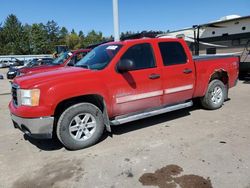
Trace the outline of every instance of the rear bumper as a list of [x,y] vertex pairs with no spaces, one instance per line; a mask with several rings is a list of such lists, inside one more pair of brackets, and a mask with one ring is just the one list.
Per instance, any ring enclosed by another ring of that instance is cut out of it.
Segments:
[[49,117],[31,118],[24,118],[16,116],[13,114],[11,114],[12,122],[13,120],[14,127],[19,129],[23,132],[29,136],[34,138],[47,139],[51,139],[52,137],[53,127],[54,119],[53,117]]

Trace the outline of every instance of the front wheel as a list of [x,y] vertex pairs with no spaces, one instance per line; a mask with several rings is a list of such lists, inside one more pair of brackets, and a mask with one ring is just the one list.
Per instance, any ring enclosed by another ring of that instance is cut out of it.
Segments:
[[207,91],[204,97],[201,98],[201,103],[203,107],[210,110],[214,110],[219,108],[223,105],[224,101],[227,97],[227,88],[222,81],[215,79],[217,80],[214,80],[209,83]]
[[72,150],[82,149],[93,145],[98,142],[103,133],[104,129],[104,123],[102,113],[99,108],[92,104],[88,103],[80,103],[72,106],[65,110],[60,117],[58,121],[56,134],[58,138],[65,147]]

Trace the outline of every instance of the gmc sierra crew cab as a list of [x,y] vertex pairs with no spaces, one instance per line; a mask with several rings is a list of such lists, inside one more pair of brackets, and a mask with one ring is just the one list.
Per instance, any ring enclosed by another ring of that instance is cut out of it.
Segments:
[[26,134],[38,138],[51,138],[56,135],[66,148],[73,150],[85,148],[98,142],[104,131],[111,131],[111,126],[125,123],[163,113],[188,107],[193,104],[192,99],[199,98],[203,107],[212,110],[220,108],[228,96],[228,89],[236,85],[238,77],[239,61],[238,57],[232,56],[217,57],[213,56],[202,56],[193,58],[185,41],[181,39],[167,38],[144,38],[103,44],[95,48],[73,67],[67,67],[56,70],[17,77],[12,84],[12,98],[9,107],[14,125]]

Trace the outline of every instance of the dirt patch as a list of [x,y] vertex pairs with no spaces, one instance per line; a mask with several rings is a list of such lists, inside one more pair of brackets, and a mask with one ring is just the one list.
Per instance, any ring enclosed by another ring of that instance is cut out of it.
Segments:
[[23,176],[15,181],[13,184],[12,188],[32,188],[36,187],[37,188],[54,187],[59,182],[70,179],[74,177],[77,179],[84,174],[83,169],[78,166],[82,166],[80,161],[72,160],[63,160],[61,161],[55,161],[48,163],[38,170],[33,172],[31,172],[27,175]]
[[212,186],[211,182],[209,178],[206,179],[200,176],[194,175],[185,175],[179,176],[183,170],[182,168],[176,165],[169,165],[167,166],[157,170],[153,173],[146,173],[142,175],[139,179],[139,180],[143,185],[152,186],[157,186],[160,188],[176,188],[178,184],[180,188],[212,188]]
[[132,169],[131,168],[129,169],[124,171],[119,175],[124,175],[129,178],[133,178],[134,176],[133,172],[132,174]]

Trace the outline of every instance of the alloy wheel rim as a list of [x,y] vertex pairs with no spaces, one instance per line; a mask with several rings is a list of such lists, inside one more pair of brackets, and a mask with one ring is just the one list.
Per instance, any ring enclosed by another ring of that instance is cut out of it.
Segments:
[[69,132],[72,138],[77,141],[85,141],[92,137],[96,129],[96,121],[94,117],[89,113],[82,113],[73,117],[70,123],[69,128]]
[[218,86],[216,86],[211,93],[211,101],[215,104],[219,104],[221,101],[223,97],[223,95],[222,88]]

